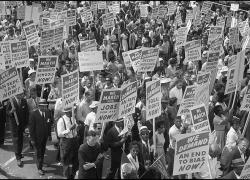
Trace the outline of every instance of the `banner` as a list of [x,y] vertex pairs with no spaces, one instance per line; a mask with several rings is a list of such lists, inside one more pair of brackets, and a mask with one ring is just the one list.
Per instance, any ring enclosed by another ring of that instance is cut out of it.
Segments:
[[247,162],[246,162],[242,171],[239,179],[250,179],[250,157]]
[[210,72],[202,72],[198,74],[197,77],[197,84],[200,85],[210,81]]
[[220,26],[211,26],[210,29],[208,39],[208,44],[209,44],[213,41],[215,40],[219,37],[223,35],[223,30],[224,28]]
[[208,116],[206,108],[204,104],[200,104],[202,105],[198,105],[191,108],[190,111],[192,119],[193,126],[195,131],[210,131],[210,128]]
[[78,102],[79,98],[79,74],[78,70],[75,71],[61,76],[62,80],[62,106],[64,109],[67,108],[72,108],[74,104]]
[[179,110],[178,111],[177,116],[179,116],[189,114],[189,109],[195,105],[195,96],[196,86],[194,85],[190,86],[187,86],[182,99]]
[[115,26],[114,21],[115,17],[114,17],[113,13],[107,13],[109,14],[105,14],[102,16],[103,24],[103,28],[107,30],[107,29],[112,28]]
[[146,120],[149,120],[160,116],[161,114],[161,97],[162,99],[161,87],[160,80],[154,80],[156,81],[151,81],[146,83]]
[[38,84],[45,84],[52,83],[54,82],[55,72],[56,74],[56,69],[58,61],[58,56],[39,56],[38,59],[38,64],[36,74],[35,83]]
[[173,175],[189,174],[197,172],[201,172],[206,166],[208,162],[209,148],[209,132],[196,132],[198,133],[194,133],[182,134],[176,135],[175,153],[174,162]]
[[185,46],[185,59],[188,61],[196,61],[201,60],[201,40],[192,40],[194,41],[187,42]]
[[227,75],[227,81],[225,91],[224,95],[225,94],[229,94],[233,92],[235,92],[236,87],[236,83],[234,82],[235,70],[236,72],[235,68],[231,68],[233,69],[229,69]]
[[136,50],[129,51],[127,52],[129,56],[132,66],[135,72],[139,69],[140,64],[142,55],[142,49],[134,49]]
[[10,68],[0,74],[0,102],[10,98],[16,95],[23,93],[23,89],[22,85],[18,72],[15,67],[11,68]]
[[120,89],[104,89],[102,92],[100,99],[100,103],[98,106],[95,123],[100,123],[112,121],[116,121],[118,119],[119,107],[120,97],[121,93]]
[[163,154],[150,166],[155,168],[158,169],[159,173],[160,171],[161,173],[164,177],[164,178],[168,178],[169,177],[167,171],[166,165],[165,165],[166,163],[164,154]]
[[103,58],[102,51],[90,51],[86,52],[79,52],[78,55],[79,62],[80,72],[91,71],[99,70],[103,70]]
[[145,4],[139,6],[140,8],[140,15],[141,17],[145,17],[145,19],[148,15],[148,5],[143,5]]
[[249,111],[250,111],[250,84],[248,84],[247,90],[243,98],[243,100],[240,108],[241,112],[242,110]]
[[82,52],[93,51],[97,51],[97,46],[96,39],[92,39],[94,40],[90,40],[80,41],[80,51]]
[[130,83],[122,87],[121,94],[119,109],[119,113],[118,117],[119,119],[133,114],[135,112],[135,108],[137,96],[137,81]]
[[229,28],[229,46],[237,45],[238,42],[239,44],[239,35],[238,28],[236,27],[232,27],[234,28]]
[[81,19],[83,23],[87,23],[88,22],[93,21],[93,17],[92,12],[89,8],[88,10],[86,10],[82,12],[81,12],[80,16],[81,14]]
[[36,29],[36,28],[35,24],[33,24],[23,27],[26,37],[27,40],[30,47],[38,44],[39,43],[39,39],[38,32]]
[[10,50],[12,62],[16,68],[20,68],[29,66],[29,61],[28,63],[29,57],[27,41],[23,41],[13,40],[15,41],[11,41],[10,46]]
[[158,61],[159,57],[159,48],[150,48],[144,49],[143,47],[142,51],[142,55],[139,67],[138,68],[138,72],[145,72],[154,71],[155,66],[157,61]]

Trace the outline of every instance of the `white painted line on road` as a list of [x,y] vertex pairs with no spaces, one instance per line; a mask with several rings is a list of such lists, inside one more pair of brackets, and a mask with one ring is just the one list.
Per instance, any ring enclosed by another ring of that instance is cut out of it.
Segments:
[[[8,165],[17,158],[14,156],[13,157],[8,160],[8,161],[4,163],[2,167],[6,167]],[[31,147],[27,146],[24,150],[23,148],[23,152],[25,152]]]

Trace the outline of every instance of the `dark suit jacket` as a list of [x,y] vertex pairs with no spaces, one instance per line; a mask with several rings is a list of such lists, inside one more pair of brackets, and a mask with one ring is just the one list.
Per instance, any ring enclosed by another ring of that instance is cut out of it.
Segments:
[[[16,112],[18,119],[19,124],[19,128],[22,128],[24,130],[25,128],[28,124],[29,114],[28,107],[26,99],[22,98],[21,101],[20,105],[19,106],[15,98],[12,98],[14,106],[16,110]],[[12,107],[10,101],[9,101],[7,105],[7,111],[8,119],[10,120],[12,128],[12,130],[14,133],[17,129],[17,126],[15,118],[14,113],[9,113],[10,110],[11,112]]]
[[35,144],[39,144],[42,140],[47,139],[47,138],[49,134],[49,129],[51,120],[51,116],[49,111],[47,109],[45,112],[45,118],[42,117],[39,110],[34,110],[36,111],[31,112],[29,120],[29,128],[30,132],[31,140],[35,142]]
[[107,141],[108,142],[110,149],[111,147],[111,155],[113,155],[112,159],[113,158],[115,158],[120,159],[122,154],[122,149],[123,143],[120,142],[121,138],[122,139],[119,135],[118,137],[119,134],[114,125],[107,133],[107,137],[106,135]]

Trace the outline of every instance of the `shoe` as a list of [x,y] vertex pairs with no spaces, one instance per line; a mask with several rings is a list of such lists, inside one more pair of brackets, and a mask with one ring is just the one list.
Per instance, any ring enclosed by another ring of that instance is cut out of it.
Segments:
[[40,175],[44,175],[45,174],[43,170],[38,170],[38,174]]
[[19,167],[23,167],[23,162],[21,160],[17,160],[17,164]]

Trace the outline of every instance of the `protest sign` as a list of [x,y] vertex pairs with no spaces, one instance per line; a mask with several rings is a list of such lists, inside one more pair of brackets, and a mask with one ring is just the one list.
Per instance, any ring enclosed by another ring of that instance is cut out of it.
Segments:
[[186,42],[185,49],[185,59],[188,61],[196,61],[201,60],[201,40],[192,40],[194,41]]
[[214,12],[212,10],[208,10],[208,11],[205,15],[204,22],[209,23],[211,22],[211,17],[212,17]]
[[130,60],[130,58],[127,52],[122,52],[122,55],[126,69],[127,69],[132,66]]
[[219,55],[220,53],[219,51],[209,50],[209,53],[206,67],[206,71],[210,71],[216,68],[218,64]]
[[10,68],[0,74],[0,102],[1,102],[14,96],[19,94],[23,93],[23,89],[21,81],[17,69],[16,71],[16,67],[11,67],[13,68]]
[[56,74],[56,69],[58,61],[58,56],[39,56],[38,60],[38,64],[36,74],[35,83],[38,84],[43,84],[52,83],[54,82],[55,72]]
[[228,72],[227,77],[227,81],[225,91],[224,95],[225,94],[229,94],[235,91],[236,87],[236,83],[234,82],[235,70],[236,72],[235,68],[231,68],[233,69],[229,69]]
[[236,27],[232,27],[234,28],[229,28],[229,46],[237,45],[237,44],[239,41],[239,35],[238,28]]
[[41,33],[40,43],[40,47],[41,51],[51,49],[53,47],[54,39],[54,29],[49,29],[51,30],[43,30]]
[[60,47],[63,41],[63,32],[64,28],[62,27],[57,27],[59,28],[55,28],[54,31],[54,36],[53,47],[57,47],[56,48],[59,46]]
[[203,1],[202,8],[201,9],[201,13],[206,14],[207,14],[210,9],[211,11],[211,8],[213,4],[212,2],[208,1]]
[[174,14],[177,7],[176,6],[176,2],[171,2],[168,6],[168,10],[167,15],[170,16]]
[[210,81],[208,81],[206,82],[198,85],[195,90],[195,105],[197,105],[204,104],[206,108],[206,109],[208,113],[209,107],[210,96],[209,93]]
[[67,12],[65,9],[64,11],[58,12],[57,13],[56,19],[53,20],[67,20]]
[[224,28],[220,26],[211,26],[209,32],[208,40],[208,44],[209,44],[213,41],[220,37],[221,35],[222,37],[223,31]]
[[72,108],[74,104],[78,102],[79,98],[79,74],[78,70],[75,71],[61,76],[62,80],[62,106],[64,109],[68,108]]
[[37,24],[39,23],[40,14],[39,9],[40,11],[39,7],[27,6],[25,6],[25,21],[28,21],[33,20],[34,23]]
[[90,40],[80,41],[80,51],[82,52],[93,51],[97,51],[97,46],[96,39],[92,39],[94,40]]
[[154,7],[156,8],[152,8],[151,17],[153,19],[157,19],[159,10],[159,7]]
[[137,71],[140,65],[140,63],[142,55],[142,49],[134,49],[136,50],[129,51],[128,54],[133,68],[135,72]]
[[236,63],[237,59],[237,55],[231,55],[233,56],[229,57],[228,62],[228,68],[230,69],[231,68],[235,68]]
[[156,81],[151,81],[146,83],[146,120],[149,120],[157,117],[161,115],[161,97],[162,99],[161,87],[160,80],[154,80]]
[[195,94],[196,86],[194,85],[190,86],[187,86],[182,99],[181,102],[180,107],[177,114],[179,116],[189,114],[189,110],[193,105],[194,107],[195,101]]
[[56,1],[55,4],[55,9],[59,10],[59,11],[64,9],[65,2],[63,1]]
[[221,17],[217,19],[216,22],[216,26],[220,26],[224,28],[226,21],[227,20],[222,17]]
[[142,54],[140,64],[137,71],[140,72],[146,72],[153,71],[155,67],[157,60],[158,62],[159,54],[159,48],[148,48],[146,49],[142,49]]
[[26,38],[28,42],[29,46],[33,46],[38,44],[39,42],[39,38],[37,30],[35,24],[30,24],[30,25],[23,27],[26,37]]
[[209,132],[195,132],[197,133],[180,134],[175,136],[176,140],[175,149],[174,166],[173,171],[173,175],[190,174],[190,173],[201,172],[202,170],[206,165],[208,160],[209,146]]
[[6,15],[5,5],[3,1],[1,1],[0,4],[0,15],[4,16],[5,15]]
[[152,167],[156,168],[160,173],[161,171],[161,173],[164,177],[165,178],[169,177],[167,171],[165,157],[163,153],[151,166]]
[[42,18],[41,25],[41,26],[43,30],[47,30],[50,29],[50,21],[52,21],[48,18]]
[[17,68],[20,68],[29,66],[29,64],[28,59],[29,61],[28,45],[26,39],[25,41],[21,41],[15,40],[10,42],[10,50],[12,62]]
[[210,81],[210,72],[202,72],[198,74],[197,77],[197,83],[198,85],[203,84]]
[[113,12],[111,13],[116,14],[120,13],[120,4],[118,3],[114,3],[116,4],[111,4],[113,5],[109,6],[110,10],[110,12]]
[[89,51],[87,52],[79,52],[78,55],[79,62],[80,72],[88,71],[103,70],[103,58],[102,51]]
[[195,18],[193,22],[194,27],[198,27],[201,23],[201,12],[199,8],[197,7],[195,7],[196,11],[194,11],[195,13]]
[[193,126],[195,131],[210,131],[210,128],[208,116],[207,112],[208,112],[204,104],[200,104],[202,105],[198,105],[191,108],[190,111],[192,119]]
[[168,9],[166,5],[160,5],[159,8],[158,17],[160,18],[164,18],[168,11]]
[[5,67],[12,67],[13,63],[12,65],[12,60],[10,52],[10,41],[2,41],[4,42],[0,42],[1,44],[1,49],[5,62]]
[[18,19],[25,19],[25,6],[20,6],[22,7],[18,7],[17,10],[17,15]]
[[185,45],[187,37],[188,31],[188,27],[183,27],[179,28],[176,36],[176,40],[175,47],[177,48]]
[[116,121],[118,118],[120,97],[121,93],[120,89],[104,89],[102,92],[100,99],[100,103],[98,106],[95,123],[100,123],[112,121]]
[[187,23],[190,19],[192,21],[194,17],[193,12],[193,10],[187,10],[187,13],[185,23]]
[[102,16],[103,22],[103,28],[106,29],[113,28],[115,26],[114,21],[115,17],[114,17],[113,13],[107,13],[109,14],[105,14]]
[[247,162],[246,162],[242,171],[239,179],[250,179],[250,157]]
[[118,117],[119,119],[130,115],[135,112],[135,108],[137,95],[137,81],[130,83],[122,87],[121,91],[121,95],[119,109],[119,113]]
[[243,111],[243,110],[246,111],[250,111],[250,84],[248,84],[246,93],[245,94],[243,98],[243,99],[240,110]]
[[148,15],[148,5],[141,5],[139,6],[140,8],[140,16],[143,17],[147,17]]
[[243,50],[237,53],[237,58],[235,67],[235,71],[234,80],[233,78],[234,83],[241,82],[243,80],[243,76],[245,67],[244,62],[245,64],[245,50]]
[[180,11],[177,15],[176,13],[176,19],[175,17],[177,25],[180,25],[178,26],[182,25],[182,17]]
[[231,4],[230,10],[233,11],[238,11],[239,9],[239,4]]
[[70,9],[72,10],[68,10],[67,13],[67,18],[68,26],[72,26],[76,25],[76,10],[74,9]]
[[98,9],[106,9],[106,1],[98,1]]
[[86,10],[82,12],[81,13],[81,19],[83,23],[87,23],[88,22],[93,21],[93,17],[92,12],[89,8],[88,10]]

